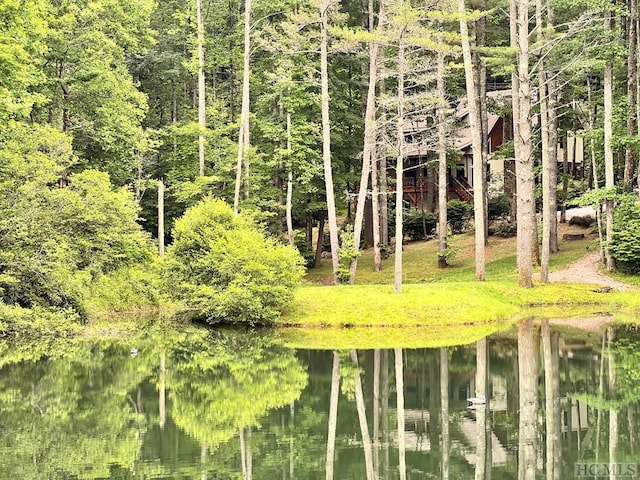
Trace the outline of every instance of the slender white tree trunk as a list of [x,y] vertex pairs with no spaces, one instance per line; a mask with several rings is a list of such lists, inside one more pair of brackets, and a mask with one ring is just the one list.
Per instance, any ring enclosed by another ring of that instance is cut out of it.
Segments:
[[[370,176],[373,189],[378,178],[371,176],[372,164],[375,157],[376,144],[375,139],[376,126],[375,117],[375,105],[378,64],[377,60],[379,45],[375,41],[369,44],[369,74],[365,113],[365,123],[362,168],[354,226],[354,250],[357,255],[360,244],[367,190]],[[350,265],[350,283],[354,285],[358,260],[356,254]],[[370,32],[373,32],[373,1],[369,1],[370,14],[369,25]],[[384,9],[383,1],[379,4],[379,31],[382,24]],[[377,212],[374,207],[372,216],[376,217]],[[374,239],[374,246],[377,245]]]
[[[447,247],[447,192],[448,188],[447,175],[447,138],[446,112],[447,104],[445,86],[445,76],[446,72],[445,63],[445,52],[440,50],[437,54],[437,94],[439,103],[437,109],[437,141],[438,163],[438,252],[438,264],[442,269],[448,265],[444,254]],[[443,42],[441,36],[439,42]]]
[[199,146],[199,175],[204,177],[205,161],[205,143],[204,130],[206,126],[205,88],[204,61],[204,26],[202,12],[202,0],[196,0],[197,20],[197,40],[198,62],[198,110],[199,138],[198,144]]
[[[636,64],[638,55],[637,42],[638,0],[629,0],[630,11],[627,42],[628,46],[627,77],[627,82],[628,86],[627,93],[628,102],[627,119],[627,134],[633,136],[637,134],[636,115],[637,107],[636,103],[637,77],[637,73]],[[625,156],[624,181],[625,189],[630,191],[633,186],[634,166],[634,152],[632,146],[627,146]]]
[[320,42],[321,98],[323,161],[325,179],[326,197],[332,260],[334,279],[335,284],[339,284],[338,273],[339,264],[338,255],[339,244],[332,170],[332,162],[331,158],[329,108],[328,73],[328,16],[329,2],[326,0],[322,0],[320,7],[320,15],[321,19],[320,26],[321,37]]
[[395,229],[394,282],[394,287],[395,293],[401,293],[402,289],[402,272],[403,214],[403,174],[404,152],[404,95],[405,59],[404,28],[400,35],[398,50],[398,74],[397,97],[398,118],[397,121],[397,146],[398,150],[396,162],[396,190]]
[[[605,65],[604,76],[604,150],[605,172],[605,188],[608,190],[613,189],[615,185],[614,170],[614,156],[612,143],[613,131],[613,59],[609,59]],[[606,242],[611,241],[613,233],[614,209],[614,199],[606,199]],[[615,261],[608,247],[605,251],[607,271],[615,271]],[[609,11],[605,13],[605,27],[610,30],[612,29],[612,13]]]
[[165,249],[164,238],[165,234],[164,223],[164,184],[161,178],[158,182],[158,232],[157,230],[158,238],[158,253],[161,258],[164,254]]
[[469,121],[472,138],[473,164],[474,217],[475,239],[475,278],[479,281],[485,281],[485,246],[486,242],[485,231],[485,208],[483,182],[484,177],[483,170],[483,156],[482,127],[479,102],[475,94],[476,89],[469,33],[467,24],[465,0],[458,0],[458,9],[460,16],[460,27],[467,95],[467,100],[469,108]]
[[[550,172],[552,168],[550,154],[550,139],[549,102],[549,94],[547,82],[547,74],[542,51],[538,64],[539,71],[538,76],[540,109],[541,141],[542,185],[542,245],[541,268],[541,281],[548,284],[549,278],[549,269],[551,222],[556,219],[556,212],[551,210],[551,186]],[[542,10],[543,10],[542,0],[536,0],[536,21],[537,39],[540,44],[544,43],[545,37],[543,34]]]
[[380,207],[379,196],[380,192],[379,187],[379,178],[377,164],[377,150],[375,147],[372,151],[372,157],[371,164],[372,168],[371,172],[372,182],[372,194],[373,228],[374,254],[374,270],[378,273],[381,269],[381,250],[380,246],[381,242],[380,217]]
[[287,185],[286,204],[286,215],[287,233],[289,244],[294,247],[295,243],[292,216],[292,201],[293,179],[292,151],[291,138],[291,113],[287,111],[286,118],[287,137],[288,167]]
[[235,188],[234,197],[234,212],[237,213],[239,209],[240,190],[243,183],[243,160],[245,169],[244,173],[245,197],[248,193],[248,182],[249,164],[248,151],[250,144],[249,111],[250,109],[250,85],[249,81],[250,67],[250,38],[251,28],[252,0],[245,0],[244,29],[243,77],[242,93],[241,117],[239,130]]

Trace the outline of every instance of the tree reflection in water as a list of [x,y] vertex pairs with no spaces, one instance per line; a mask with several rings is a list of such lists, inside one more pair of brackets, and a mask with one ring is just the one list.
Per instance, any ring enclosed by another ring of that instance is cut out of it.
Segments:
[[[523,320],[516,329],[467,345],[433,349],[358,350],[350,351],[293,350],[280,344],[276,333],[214,332],[191,327],[169,332],[159,328],[135,340],[61,340],[49,345],[0,345],[0,478],[105,478],[262,479],[375,478],[381,480],[431,478],[451,479],[538,478],[553,480],[572,478],[575,462],[632,462],[637,448],[637,410],[640,397],[640,336],[634,328],[620,327],[598,332],[575,331],[529,320]],[[486,405],[469,410],[467,397],[485,395]],[[129,353],[134,345],[139,351],[134,359]]]

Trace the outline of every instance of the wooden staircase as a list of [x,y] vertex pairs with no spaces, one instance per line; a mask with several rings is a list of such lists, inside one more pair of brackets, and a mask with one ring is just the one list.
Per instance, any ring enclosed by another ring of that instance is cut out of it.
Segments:
[[452,179],[451,190],[462,200],[472,204],[473,202],[473,191],[471,186],[465,181],[454,177]]

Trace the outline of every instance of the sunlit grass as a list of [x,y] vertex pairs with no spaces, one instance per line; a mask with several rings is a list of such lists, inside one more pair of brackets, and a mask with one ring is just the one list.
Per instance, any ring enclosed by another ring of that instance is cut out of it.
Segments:
[[[623,311],[634,317],[640,309],[640,296],[635,292],[618,292],[600,293],[597,286],[581,284],[537,284],[531,290],[517,287],[516,254],[516,238],[491,237],[486,248],[486,282],[475,282],[474,235],[464,234],[453,237],[453,245],[460,247],[460,252],[448,268],[440,269],[437,264],[437,241],[411,242],[403,248],[403,289],[400,295],[393,294],[393,258],[384,259],[381,272],[373,271],[373,254],[371,250],[363,252],[359,260],[356,286],[307,286],[297,291],[294,305],[282,316],[281,324],[311,327],[323,326],[370,327],[437,327],[441,329],[457,325],[484,324],[491,322],[510,322],[524,317],[551,318],[587,317]],[[560,251],[550,257],[550,271],[559,270],[574,262],[596,247],[591,234],[582,240],[558,242]],[[331,285],[331,262],[327,258],[319,268],[308,270],[307,279],[311,284]],[[582,228],[563,225],[560,232],[584,232]],[[640,280],[636,277],[632,283],[640,286]],[[620,279],[629,281],[628,277],[619,275]]]
[[640,309],[640,296],[635,292],[619,292],[599,293],[593,285],[577,284],[537,284],[533,289],[523,289],[508,281],[492,281],[488,282],[456,282],[404,285],[401,294],[394,294],[392,286],[366,285],[327,287],[304,287],[297,291],[294,304],[283,316],[279,323],[283,325],[312,326],[440,326],[462,325],[500,321],[507,321],[530,316],[539,318],[592,316],[621,309],[634,310]]

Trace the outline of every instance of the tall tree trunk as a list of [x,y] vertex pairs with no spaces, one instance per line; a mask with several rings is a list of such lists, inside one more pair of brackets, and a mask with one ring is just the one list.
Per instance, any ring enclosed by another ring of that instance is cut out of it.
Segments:
[[[606,261],[605,252],[605,246],[602,219],[602,207],[599,202],[595,207],[596,220],[598,230],[599,244],[600,262],[604,265]],[[593,186],[594,190],[599,190],[599,177],[596,162],[596,157],[595,140],[591,137],[590,144],[591,164],[592,168]],[[592,102],[592,84],[587,76],[587,88],[589,111],[588,120],[590,129],[593,129],[596,121],[596,111],[595,106]]]
[[[447,192],[448,188],[447,175],[447,138],[446,112],[447,104],[445,86],[445,76],[446,72],[445,63],[445,51],[439,50],[437,54],[437,95],[438,99],[437,116],[437,142],[438,164],[438,265],[441,269],[447,266],[447,262],[445,256],[447,245],[448,220],[447,219]],[[443,43],[442,37],[440,37],[439,42]]]
[[[628,108],[627,113],[627,135],[632,136],[637,135],[637,122],[636,118],[637,112],[636,98],[637,82],[637,65],[638,47],[637,43],[638,37],[637,27],[638,21],[638,0],[629,0],[630,12],[628,36],[627,87]],[[631,146],[627,146],[625,154],[624,179],[625,190],[631,191],[633,187],[634,171],[634,151]]]
[[199,144],[199,175],[204,177],[205,161],[205,143],[204,130],[206,126],[206,119],[205,115],[206,111],[205,102],[205,86],[204,63],[204,25],[202,11],[202,0],[196,0],[197,18],[197,39],[198,61],[198,113],[199,135],[198,146]]
[[372,213],[374,253],[374,270],[378,273],[381,269],[381,230],[380,225],[379,178],[377,165],[378,161],[377,156],[377,150],[375,146],[371,153],[372,155],[371,163],[372,169],[371,173],[372,181]]
[[356,350],[351,350],[350,355],[352,362],[355,366],[355,396],[358,415],[362,438],[365,461],[366,476],[367,480],[374,480],[375,476],[373,462],[373,457],[371,441],[366,415],[366,409],[359,367],[357,352]]
[[[554,74],[548,71],[546,80],[549,98],[547,111],[549,128],[548,143],[549,169],[548,173],[549,195],[549,209],[550,213],[549,232],[549,247],[550,253],[557,253],[559,249],[558,243],[557,212],[558,154],[558,117],[557,112],[559,95],[558,86]],[[547,8],[547,28],[553,31],[555,18],[555,13],[552,6],[548,3]]]
[[[551,128],[549,116],[549,97],[551,93],[548,88],[547,73],[545,66],[546,62],[544,58],[547,49],[543,49],[538,54],[538,73],[540,112],[541,136],[542,191],[542,244],[541,267],[541,281],[547,284],[549,280],[549,262],[551,242],[551,224],[555,221],[556,213],[552,208],[551,202],[552,176],[553,165],[550,156],[550,146]],[[544,44],[546,37],[543,33],[543,9],[542,0],[536,0],[536,20],[537,40],[540,45]]]
[[440,388],[441,410],[442,433],[441,448],[441,480],[449,480],[449,468],[450,464],[449,455],[450,446],[449,425],[449,378],[448,355],[448,349],[445,347],[439,349],[440,355]]
[[516,12],[517,83],[514,87],[513,97],[517,99],[517,115],[514,115],[514,145],[516,157],[517,210],[518,214],[517,225],[517,251],[518,285],[525,288],[532,288],[533,260],[532,250],[533,245],[532,234],[537,227],[533,221],[535,210],[534,183],[534,174],[532,152],[532,139],[530,118],[531,102],[530,92],[529,61],[528,1],[524,0],[510,0],[516,3],[513,8]]
[[326,469],[326,480],[332,480],[334,476],[334,468],[335,446],[337,421],[338,399],[340,387],[340,360],[337,352],[333,352],[333,360],[331,389],[328,422],[328,438],[327,442]]
[[[613,58],[609,58],[605,66],[604,75],[604,150],[605,172],[605,188],[610,191],[615,187],[614,168],[614,155],[612,143],[613,129]],[[606,241],[611,242],[613,233],[614,207],[614,199],[607,199],[605,204],[606,206]],[[615,261],[608,247],[605,251],[607,271],[615,271]],[[609,30],[613,30],[613,15],[610,10],[605,13],[605,28]]]
[[397,396],[397,426],[398,440],[399,462],[399,476],[400,480],[406,480],[405,438],[404,419],[405,421],[404,402],[403,366],[403,355],[401,347],[394,349],[395,363],[396,390]]
[[568,189],[568,180],[569,176],[568,163],[568,135],[565,131],[564,136],[564,141],[563,156],[562,160],[563,164],[563,182],[562,188],[563,196],[563,200],[561,208],[560,223],[566,223],[566,212]]
[[[482,185],[484,208],[484,239],[485,245],[488,244],[488,166],[489,144],[488,118],[487,103],[487,68],[485,60],[482,57],[480,52],[476,50],[474,63],[477,69],[477,95],[480,113],[481,136],[482,142]],[[481,49],[486,47],[487,41],[487,24],[486,15],[475,21],[476,33],[476,44]],[[487,0],[482,0],[481,7],[482,11],[487,11]]]
[[288,110],[286,114],[287,142],[287,157],[288,169],[286,203],[286,215],[287,235],[289,243],[293,247],[295,244],[292,216],[292,201],[293,179],[293,172],[292,174],[293,167],[292,156],[291,133],[291,114]]
[[165,235],[164,226],[164,184],[161,178],[158,182],[158,228],[157,232],[158,238],[158,253],[161,258],[164,255],[165,247],[164,239]]
[[[249,114],[250,108],[250,38],[251,28],[252,0],[245,0],[244,26],[243,76],[241,114],[238,142],[238,149],[236,169],[236,176],[234,196],[234,212],[238,213],[241,186],[244,184],[245,188],[245,198],[248,193],[248,176],[249,164],[248,151],[250,144]],[[244,182],[243,179],[243,161],[244,163]]]
[[474,93],[476,89],[469,33],[466,16],[466,9],[464,0],[458,0],[458,9],[460,16],[460,29],[464,64],[467,94],[467,100],[469,108],[469,120],[472,138],[473,166],[474,216],[475,238],[475,277],[477,281],[485,281],[485,215],[483,182],[482,133],[482,127],[479,102]]
[[[375,121],[375,106],[377,75],[377,59],[379,47],[378,42],[371,42],[369,46],[369,74],[368,87],[366,99],[365,122],[362,168],[354,226],[354,246],[355,254],[350,266],[350,284],[354,284],[356,275],[358,252],[360,244],[367,190],[376,146],[375,135],[376,128]],[[373,0],[369,0],[369,30],[373,33]],[[384,6],[380,1],[379,10],[378,31],[383,24]],[[376,178],[372,177],[372,188],[376,182]],[[373,208],[373,217],[378,214]]]
[[519,418],[519,443],[518,466],[518,480],[535,480],[537,457],[536,451],[537,435],[536,427],[537,423],[537,351],[534,339],[534,331],[533,320],[529,318],[520,321],[518,327],[518,357],[519,379],[519,407],[520,411]]
[[396,184],[395,235],[394,280],[394,289],[395,293],[401,293],[402,289],[402,272],[403,214],[403,175],[404,153],[404,97],[405,55],[404,34],[405,32],[404,27],[400,34],[398,49],[398,65],[397,106],[398,110],[397,127],[397,147],[398,149],[396,163]]
[[321,262],[323,248],[325,219],[324,216],[321,216],[318,227],[318,233],[316,247],[316,251],[314,261],[314,267],[319,267]]
[[331,249],[334,283],[338,285],[339,281],[338,275],[339,263],[338,255],[339,243],[332,170],[331,147],[331,137],[329,115],[328,41],[328,10],[331,3],[327,0],[322,0],[320,7],[320,30],[321,34],[320,45],[321,99],[322,127],[322,146],[327,208]]

